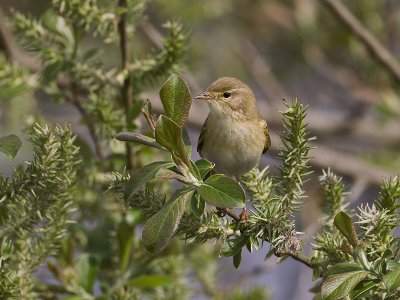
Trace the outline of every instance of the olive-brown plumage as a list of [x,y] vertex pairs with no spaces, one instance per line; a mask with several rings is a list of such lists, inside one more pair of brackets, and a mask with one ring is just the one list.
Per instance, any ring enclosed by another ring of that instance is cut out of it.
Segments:
[[202,99],[207,101],[210,108],[210,112],[202,128],[198,143],[197,149],[201,156],[215,163],[215,167],[216,171],[237,178],[250,170],[259,163],[261,155],[266,152],[270,145],[270,140],[267,122],[260,117],[253,92],[246,84],[236,78],[228,77],[222,77],[213,82],[202,95],[195,97],[197,99]]

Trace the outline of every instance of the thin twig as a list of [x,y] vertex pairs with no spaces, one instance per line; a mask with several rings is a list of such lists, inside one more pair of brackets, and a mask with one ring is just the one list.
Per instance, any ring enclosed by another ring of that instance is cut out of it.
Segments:
[[385,68],[393,77],[400,84],[400,64],[397,60],[381,42],[358,20],[347,8],[341,1],[337,0],[324,0],[320,2],[325,4],[336,17],[359,39],[370,52],[376,60],[382,64]]
[[84,120],[87,127],[92,140],[95,147],[95,152],[98,157],[100,162],[103,162],[105,159],[105,155],[102,147],[101,142],[95,130],[94,124],[91,122],[90,117],[82,105],[78,98],[80,93],[76,92],[75,91],[75,87],[74,89],[73,84],[71,84],[71,90],[70,88],[71,93],[70,95],[66,95],[66,101],[72,104],[79,112],[81,116]]
[[75,102],[71,102],[78,110],[79,111],[87,126],[95,147],[95,151],[98,157],[100,162],[104,161],[105,160],[105,156],[100,140],[97,135],[95,131],[94,124],[90,121],[90,117],[82,106],[80,102],[77,100],[73,101]]
[[280,257],[290,256],[291,257],[297,261],[298,261],[310,268],[313,268],[312,263],[311,265],[310,258],[306,256],[305,256],[298,252],[294,252],[286,251],[288,252],[280,251],[275,251],[274,254],[275,256]]
[[302,255],[298,253],[294,254],[295,253],[288,253],[287,255],[300,262],[307,266],[307,267],[312,268],[313,268],[313,267],[308,258],[307,257]]
[[[118,28],[120,40],[120,46],[122,67],[127,73],[121,90],[122,98],[124,104],[127,117],[127,126],[129,126],[128,116],[132,106],[131,89],[131,84],[128,69],[129,60],[128,59],[128,49],[127,26],[127,11],[121,13],[120,19],[118,24]],[[134,165],[132,149],[131,145],[128,143],[126,143],[126,151],[127,169],[129,170],[133,169]],[[119,7],[126,10],[127,8],[127,0],[119,0]]]

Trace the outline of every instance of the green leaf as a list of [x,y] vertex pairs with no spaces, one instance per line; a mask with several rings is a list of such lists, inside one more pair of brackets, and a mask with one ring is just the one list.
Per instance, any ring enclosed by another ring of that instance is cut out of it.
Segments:
[[26,83],[18,83],[14,81],[11,83],[7,84],[3,84],[3,85],[0,90],[0,101],[4,101],[9,100],[15,97],[25,91],[29,89],[29,85]]
[[22,145],[22,143],[19,137],[13,134],[9,135],[0,137],[0,152],[1,152],[8,156],[9,159],[14,159],[15,157]]
[[182,128],[188,117],[189,111],[191,104],[192,98],[188,86],[184,80],[180,76],[176,74],[172,74],[167,80],[163,86],[160,91],[160,97],[164,108],[165,114],[177,123]]
[[397,290],[400,286],[400,267],[397,267],[397,268],[383,276],[383,281],[387,289],[390,293],[392,293]]
[[191,165],[191,169],[190,169],[192,173],[196,178],[199,181],[203,180],[202,179],[202,177],[200,172],[196,164],[191,160],[190,161]]
[[346,213],[342,211],[335,216],[334,220],[334,224],[338,229],[346,238],[353,247],[357,246],[358,244],[358,238],[356,232],[354,223],[350,216]]
[[370,272],[363,270],[356,270],[358,271],[347,272],[335,274],[328,276],[323,282],[321,288],[321,294],[323,299],[330,300],[339,299],[348,296],[353,289],[363,280],[364,280]]
[[160,211],[151,217],[146,223],[143,230],[142,239],[143,245],[150,253],[154,253],[160,251],[164,248],[175,233],[185,209],[186,202],[192,195],[193,191],[181,190],[176,192]]
[[240,249],[239,252],[236,253],[233,257],[233,264],[236,269],[238,269],[240,265],[242,257],[242,249]]
[[132,197],[143,187],[152,179],[156,176],[157,173],[160,168],[168,168],[174,165],[174,163],[167,161],[158,161],[160,162],[155,162],[145,166],[142,168],[135,171],[131,176],[129,180],[126,185],[125,192],[125,199],[128,200]]
[[191,199],[191,209],[193,213],[195,216],[200,218],[203,214],[205,209],[205,202],[200,196],[198,193],[194,193]]
[[161,286],[165,286],[171,284],[172,281],[171,281],[170,277],[164,276],[152,275],[148,275],[146,276],[142,276],[129,280],[128,284],[129,286],[133,286],[141,288],[149,288]]
[[245,195],[244,191],[237,181],[231,178],[221,174],[216,174],[211,176],[203,183],[198,187],[198,192],[203,199],[207,202],[214,206],[223,208],[244,207],[245,205]]
[[387,269],[391,271],[399,267],[400,267],[400,262],[393,260],[389,260],[387,263]]
[[200,173],[202,179],[203,178],[214,168],[215,164],[205,159],[199,159],[201,160],[197,160],[195,163]]
[[182,137],[182,129],[179,125],[169,118],[167,116],[161,115],[157,121],[155,132],[155,138],[158,143],[174,154],[180,159],[190,168],[189,156],[186,150],[187,149],[184,141]]
[[155,139],[141,134],[140,133],[130,132],[121,132],[114,135],[114,138],[120,141],[124,141],[137,143],[149,146],[160,149],[165,151],[167,150],[157,143]]
[[358,284],[353,290],[350,294],[350,299],[357,299],[362,297],[366,297],[368,296],[368,292],[373,289],[374,289],[375,291],[379,284],[379,281],[375,280],[371,280],[369,281],[365,281]]
[[249,236],[239,236],[241,237],[237,237],[230,239],[225,240],[221,248],[220,252],[220,256],[224,256],[226,257],[233,256],[236,254],[245,246],[249,239]]
[[347,263],[339,263],[335,265],[328,269],[328,271],[324,274],[324,278],[326,278],[331,275],[337,274],[350,272],[364,270],[362,266],[358,264],[353,263],[349,263],[345,262]]
[[79,260],[76,267],[77,273],[79,277],[80,283],[86,292],[91,293],[92,293],[94,283],[96,278],[97,270],[97,262],[93,257],[88,254],[84,254],[80,255]]

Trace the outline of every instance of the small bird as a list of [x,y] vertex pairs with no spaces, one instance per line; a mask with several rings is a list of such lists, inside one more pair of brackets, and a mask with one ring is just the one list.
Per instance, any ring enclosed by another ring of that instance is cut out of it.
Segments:
[[253,91],[244,82],[232,77],[221,77],[212,83],[202,95],[194,98],[208,101],[210,112],[201,130],[197,150],[201,156],[215,163],[215,170],[226,175],[234,177],[239,181],[241,176],[250,170],[259,163],[261,155],[267,151],[271,144],[267,122],[260,117]]

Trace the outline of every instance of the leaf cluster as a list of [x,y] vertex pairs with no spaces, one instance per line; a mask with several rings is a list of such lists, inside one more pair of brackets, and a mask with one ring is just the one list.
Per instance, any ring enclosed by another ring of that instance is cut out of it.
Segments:
[[36,86],[36,77],[30,74],[23,68],[15,64],[11,64],[7,62],[4,56],[0,55],[0,99],[4,101],[5,100],[9,100],[21,93],[31,88]]
[[[137,129],[134,121],[138,116],[142,102],[140,94],[146,86],[175,69],[185,54],[188,36],[178,22],[167,22],[164,27],[169,31],[159,51],[155,51],[144,58],[137,57],[124,69],[114,68],[108,69],[104,62],[107,58],[98,47],[83,50],[82,43],[87,37],[98,37],[103,44],[113,42],[118,34],[117,25],[122,15],[126,14],[130,23],[129,26],[133,26],[143,17],[144,1],[140,0],[128,1],[129,6],[123,8],[115,4],[106,4],[100,1],[74,1],[54,0],[50,9],[38,19],[13,11],[12,22],[21,43],[25,49],[38,56],[43,66],[36,87],[42,89],[56,100],[73,104],[81,112],[84,121],[92,127],[91,131],[100,139],[107,143],[111,134],[120,131]],[[126,104],[121,98],[121,90],[127,77],[131,87],[130,91],[137,98],[134,105],[125,114]],[[21,89],[17,76],[13,76],[12,87]],[[12,66],[3,76],[9,78],[12,73],[16,71],[16,67]]]
[[280,256],[296,253],[300,250],[300,241],[298,240],[293,218],[294,213],[302,202],[304,195],[303,185],[305,177],[310,174],[309,169],[309,151],[313,148],[308,143],[314,139],[309,134],[304,121],[306,114],[306,107],[301,104],[296,98],[290,105],[285,102],[287,110],[282,113],[284,129],[281,135],[282,145],[278,155],[282,163],[278,168],[280,172],[279,176],[273,177],[269,176],[267,168],[261,171],[256,168],[246,174],[243,181],[249,192],[251,201],[255,210],[250,218],[251,225],[248,231],[253,245],[258,248],[258,240],[271,242],[271,248],[270,252]]
[[[126,202],[130,209],[124,210],[114,193],[104,193],[108,186],[111,170],[115,179],[109,190],[124,197],[126,182],[132,178],[124,169],[126,156],[121,145],[109,138],[116,132],[126,130],[137,131],[140,126],[139,116],[144,102],[140,93],[149,85],[171,73],[182,59],[186,49],[188,35],[178,22],[167,22],[165,26],[167,34],[158,50],[148,51],[144,58],[130,56],[131,37],[137,28],[137,22],[143,18],[144,1],[138,0],[119,1],[119,4],[101,1],[60,1],[54,0],[49,10],[38,19],[13,11],[11,18],[20,43],[25,49],[38,58],[39,66],[29,66],[34,73],[35,84],[28,87],[45,92],[55,102],[68,103],[76,108],[87,128],[94,145],[84,136],[77,137],[75,141],[83,158],[73,186],[77,193],[72,194],[76,211],[72,216],[75,222],[63,230],[63,241],[52,252],[42,251],[47,264],[45,281],[33,273],[36,267],[27,272],[31,281],[24,291],[32,298],[49,298],[68,297],[82,299],[160,299],[182,299],[190,297],[191,288],[185,284],[186,275],[201,267],[194,264],[201,257],[205,263],[201,266],[206,272],[197,272],[196,277],[208,279],[215,275],[216,267],[206,268],[215,264],[215,253],[205,246],[199,252],[195,246],[190,253],[182,254],[181,243],[175,243],[175,248],[152,257],[144,250],[137,234],[141,229],[143,221],[157,213],[166,205],[166,197],[148,186],[137,190]],[[175,147],[170,146],[169,126],[176,128],[168,112],[163,125],[158,126],[157,139],[176,153],[173,159],[167,158],[175,167],[174,173],[179,175],[178,166],[191,181],[205,175],[211,164],[202,160],[195,166],[185,158],[191,150],[187,142],[187,131],[182,128],[183,146]],[[126,41],[129,50],[122,67],[108,67],[109,59],[101,50],[106,43],[114,42],[118,36],[121,48],[123,43],[120,34],[121,27],[125,27],[128,37]],[[19,87],[20,81],[30,76],[29,71],[7,63],[1,78],[11,79],[7,85]],[[135,166],[139,166],[156,155],[140,146],[131,148]],[[13,284],[21,279],[8,272],[6,281],[2,283],[4,295],[18,294],[21,286]],[[216,286],[207,285],[207,293],[222,296]],[[43,190],[58,192],[60,187],[45,183]],[[29,247],[29,240],[16,237],[16,241],[23,246]],[[35,248],[24,257],[29,262],[39,249]],[[171,171],[164,168],[157,175],[166,177],[171,176]],[[96,41],[96,46],[87,49],[87,38]],[[155,132],[150,137],[139,135],[148,142],[155,142]],[[39,206],[37,215],[45,214],[45,207]],[[179,226],[193,222],[185,217]],[[9,266],[19,267],[16,262],[9,260]],[[43,244],[50,237],[44,235]],[[13,227],[19,219],[12,220]],[[164,184],[164,191],[171,189]],[[55,230],[54,223],[47,223]],[[180,108],[176,108],[174,114],[179,112]],[[172,135],[180,141],[179,135]],[[202,256],[208,252],[207,259]],[[59,168],[60,174],[65,171]],[[49,276],[51,283],[46,282]],[[124,18],[127,24],[122,24]]]
[[18,299],[28,299],[34,297],[35,293],[32,288],[35,281],[32,273],[49,255],[53,255],[60,246],[61,241],[66,233],[66,228],[71,219],[73,188],[76,178],[77,166],[79,162],[78,148],[73,144],[74,138],[69,127],[41,127],[37,125],[33,129],[32,141],[34,149],[34,156],[33,161],[28,163],[27,169],[20,168],[9,178],[0,176],[0,241],[1,247],[0,260],[2,264],[0,275],[0,296]]
[[396,177],[384,181],[379,198],[371,205],[364,205],[359,207],[356,213],[346,213],[345,190],[340,178],[328,170],[321,178],[321,182],[324,193],[326,206],[330,208],[322,234],[316,236],[315,254],[312,259],[315,277],[323,276],[322,284],[318,290],[323,299],[337,299],[348,296],[352,299],[362,299],[374,296],[384,297],[386,299],[397,299],[399,295],[400,279],[399,275],[400,269],[399,257],[400,253],[399,238],[393,234],[399,223],[399,205],[400,179]]

